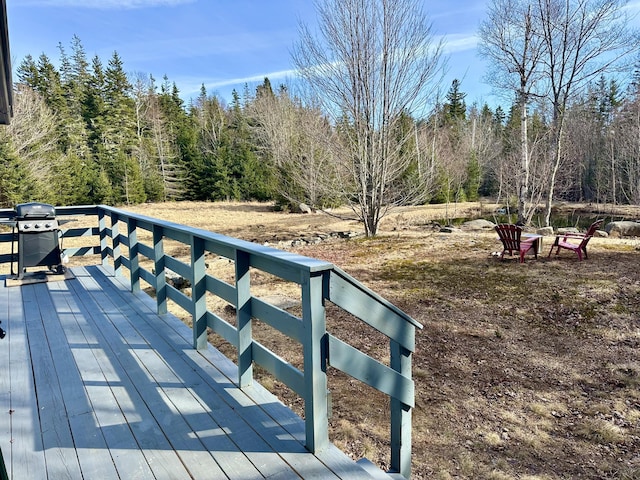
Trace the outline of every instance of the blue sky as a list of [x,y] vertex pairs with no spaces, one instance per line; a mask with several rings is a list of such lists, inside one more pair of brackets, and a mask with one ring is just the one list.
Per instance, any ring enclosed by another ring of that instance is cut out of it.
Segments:
[[[246,82],[253,89],[267,75],[275,86],[293,76],[290,52],[298,36],[299,21],[313,25],[315,15],[312,0],[11,0],[7,0],[10,42],[14,69],[28,53],[36,58],[43,52],[58,65],[60,42],[69,51],[72,37],[76,34],[80,38],[89,59],[98,54],[105,64],[115,50],[119,53],[127,72],[151,74],[160,82],[164,75],[177,84],[183,98],[196,97],[203,82],[209,93],[216,93],[228,101],[234,88],[241,93]],[[485,0],[426,0],[425,10],[433,24],[433,32],[437,37],[444,36],[449,57],[448,72],[442,87],[445,93],[454,78],[461,79],[462,91],[467,93],[467,103],[488,101],[491,105],[500,102],[491,93],[491,88],[483,82],[486,67],[477,54],[477,28],[485,13]]]

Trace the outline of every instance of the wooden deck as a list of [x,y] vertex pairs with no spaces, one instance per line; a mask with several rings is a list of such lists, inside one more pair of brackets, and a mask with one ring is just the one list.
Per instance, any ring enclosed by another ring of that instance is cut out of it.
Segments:
[[155,302],[144,294],[132,295],[125,280],[112,276],[100,266],[73,269],[76,279],[6,288],[3,277],[0,286],[0,321],[7,334],[0,344],[0,443],[10,479],[185,479],[336,478],[353,479],[378,478],[377,474],[352,461],[334,446],[314,456],[304,448],[304,422],[258,384],[243,391],[235,387],[236,366],[210,346],[204,353],[191,349],[192,331],[172,315],[155,315]]

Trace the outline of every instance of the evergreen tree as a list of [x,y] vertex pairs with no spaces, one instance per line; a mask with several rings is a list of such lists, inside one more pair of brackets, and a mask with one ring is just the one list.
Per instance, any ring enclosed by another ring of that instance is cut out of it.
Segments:
[[114,195],[112,185],[107,171],[103,168],[99,168],[98,170],[92,170],[92,175],[89,181],[89,195],[95,203],[100,203],[109,204],[114,202],[116,195]]
[[93,182],[94,170],[92,165],[74,155],[64,155],[58,161],[55,168],[51,186],[55,196],[54,203],[60,205],[84,205],[96,202],[98,199],[91,196],[91,186]]
[[607,81],[604,75],[601,75],[596,85],[594,95],[596,96],[598,103],[598,111],[603,121],[607,124],[611,123],[616,109],[622,105],[621,91],[616,80],[614,79]]
[[85,101],[86,89],[86,85],[89,79],[88,64],[85,51],[79,38],[74,35],[72,39],[71,46],[72,53],[71,57],[67,56],[65,49],[61,44],[59,46],[61,67],[60,74],[63,86],[64,93],[70,113],[74,117],[80,117],[82,113],[82,107]]
[[256,145],[249,126],[250,119],[245,114],[245,110],[240,105],[239,99],[235,95],[230,114],[230,127],[231,140],[227,165],[232,184],[231,198],[238,200],[246,200],[256,198],[261,183],[260,178],[267,172],[260,169],[261,164],[256,156]]
[[88,68],[89,66],[85,50],[79,37],[75,35],[72,37],[71,44],[72,54],[70,60],[70,68],[71,78],[67,81],[76,83],[79,89],[82,89],[89,76]]
[[465,101],[466,93],[460,92],[460,83],[458,79],[454,79],[446,96],[447,102],[444,106],[444,115],[445,123],[449,124],[453,124],[466,119],[466,106]]
[[20,83],[28,86],[34,91],[41,95],[47,105],[59,117],[65,117],[67,109],[59,73],[48,57],[44,54],[41,54],[36,64],[30,55],[27,56],[18,68],[18,76]]
[[260,98],[262,96],[268,96],[273,97],[274,95],[270,80],[266,77],[265,77],[262,85],[259,85],[256,89],[256,98]]
[[4,208],[12,208],[18,203],[24,202],[29,199],[29,178],[28,173],[8,138],[0,139],[0,206]]
[[479,198],[479,194],[481,183],[481,171],[476,152],[472,150],[471,157],[467,166],[466,176],[466,180],[464,184],[464,190],[467,201],[477,201]]
[[503,127],[506,119],[506,115],[504,111],[501,106],[497,106],[493,118],[494,119],[494,123],[496,126]]
[[198,168],[202,161],[197,146],[197,135],[193,118],[189,116],[183,107],[183,102],[179,95],[179,91],[175,83],[170,84],[166,75],[160,89],[160,94],[158,98],[160,113],[165,120],[168,133],[175,145],[177,156],[172,166],[172,174],[173,182],[187,199],[197,199],[196,179],[193,174]]
[[107,121],[105,111],[106,107],[105,82],[104,72],[102,63],[99,57],[95,56],[92,61],[92,74],[88,80],[86,90],[85,101],[83,107],[83,116],[85,123],[90,130],[89,137],[89,146],[95,156],[100,150],[100,144],[104,135]]
[[38,68],[32,56],[29,53],[23,60],[17,68],[17,75],[20,82],[28,86],[35,91],[40,91],[41,81]]
[[114,52],[104,72],[104,99],[105,99],[103,140],[98,159],[100,164],[104,166],[111,179],[113,188],[114,202],[137,203],[146,199],[139,164],[131,159],[137,138],[135,124],[135,114],[134,105],[131,95],[132,88],[123,67],[123,63],[117,52]]
[[485,122],[486,123],[492,122],[494,115],[490,107],[487,103],[483,104],[483,105],[479,116],[481,121]]
[[61,66],[59,76],[61,83],[61,91],[64,102],[61,106],[58,115],[61,127],[62,139],[62,146],[65,153],[88,160],[90,155],[88,147],[89,134],[83,116],[83,106],[85,101],[86,85],[88,78],[87,63],[83,48],[78,37],[74,36],[72,47],[72,58],[67,55],[63,45],[59,44]]

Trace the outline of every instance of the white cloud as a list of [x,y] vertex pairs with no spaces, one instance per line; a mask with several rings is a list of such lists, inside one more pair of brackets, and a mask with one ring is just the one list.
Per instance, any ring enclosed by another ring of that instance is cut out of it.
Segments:
[[267,76],[270,81],[285,79],[293,76],[296,74],[296,70],[283,70],[274,72],[254,75],[241,78],[237,78],[215,81],[204,84],[209,88],[213,88],[213,89],[227,86],[248,84],[256,82],[262,82]]
[[453,34],[444,36],[444,51],[447,53],[451,53],[477,49],[478,39],[477,35],[473,34]]
[[234,89],[241,91],[245,84],[252,88],[263,82],[266,76],[274,86],[277,80],[286,83],[294,80],[297,76],[296,70],[289,69],[241,77],[222,79],[208,79],[196,78],[185,76],[179,76],[173,79],[178,87],[183,98],[196,97],[199,93],[203,83],[208,92],[213,93],[222,93],[223,99]]
[[19,6],[28,7],[34,6],[43,7],[68,7],[92,9],[128,9],[143,8],[161,6],[173,6],[190,3],[192,3],[196,0],[22,0]]
[[640,1],[632,1],[623,7],[623,8],[631,10],[636,10],[640,9]]
[[631,1],[623,7],[623,8],[630,17],[632,25],[637,28],[640,23],[640,1]]

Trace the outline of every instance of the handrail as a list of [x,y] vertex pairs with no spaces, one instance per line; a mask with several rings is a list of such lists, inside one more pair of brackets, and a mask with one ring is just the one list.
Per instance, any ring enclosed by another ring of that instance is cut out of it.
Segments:
[[[305,427],[305,445],[312,453],[328,447],[328,390],[326,370],[329,365],[390,396],[391,450],[391,471],[409,478],[411,469],[411,411],[414,406],[414,384],[411,373],[411,357],[415,347],[415,329],[423,326],[346,273],[330,263],[211,232],[106,206],[101,206],[56,207],[56,214],[62,216],[86,215],[98,217],[97,227],[62,229],[62,238],[99,237],[99,245],[63,248],[67,256],[98,255],[105,266],[112,262],[115,275],[122,275],[125,268],[129,271],[131,290],[139,293],[142,279],[155,289],[158,314],[166,313],[169,299],[191,314],[193,325],[193,346],[197,349],[207,348],[207,326],[237,348],[238,384],[242,389],[253,383],[253,363],[260,365],[304,399]],[[327,331],[325,300],[350,313],[389,338],[389,366],[370,357]],[[252,295],[250,269],[256,269],[300,286],[303,314],[299,317]],[[299,370],[255,340],[252,335],[252,319],[259,319],[302,345],[303,369]],[[207,272],[205,256],[209,252],[228,259],[236,266],[233,285]],[[235,326],[206,308],[206,294],[212,294],[235,306],[236,322]],[[167,268],[191,281],[192,295],[187,296],[166,281]],[[165,238],[189,246],[190,256],[188,263],[165,252]],[[153,263],[153,269],[144,268],[141,261],[144,257]],[[151,243],[141,241],[143,231],[150,233]]]

